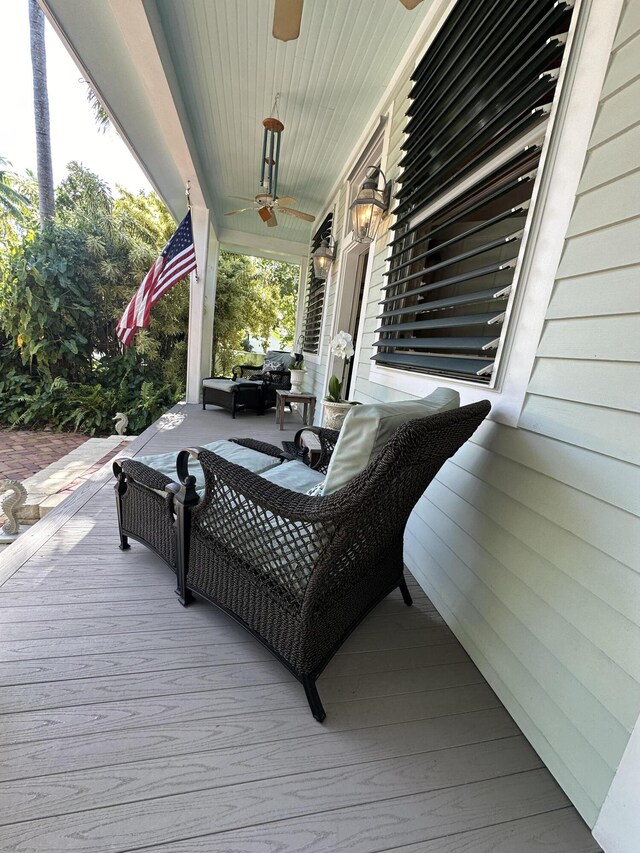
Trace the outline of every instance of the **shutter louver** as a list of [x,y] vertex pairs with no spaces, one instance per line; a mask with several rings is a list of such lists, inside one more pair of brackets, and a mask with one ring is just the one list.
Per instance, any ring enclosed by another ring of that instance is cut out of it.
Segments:
[[571,2],[518,0],[459,0],[413,75],[401,168],[401,188],[396,194],[394,234],[378,325],[373,360],[379,364],[490,383],[527,217],[572,12]]
[[312,240],[307,281],[306,296],[302,329],[304,337],[303,352],[315,354],[319,353],[326,282],[314,277],[313,260],[313,254],[320,245],[323,239],[329,239],[332,232],[333,213],[329,213],[319,228],[315,233]]

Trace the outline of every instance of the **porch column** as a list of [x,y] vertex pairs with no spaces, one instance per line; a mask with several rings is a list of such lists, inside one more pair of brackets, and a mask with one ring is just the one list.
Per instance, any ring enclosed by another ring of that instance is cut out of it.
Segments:
[[192,211],[192,218],[194,241],[198,266],[198,282],[192,272],[190,279],[190,293],[188,339],[186,390],[186,402],[191,403],[199,403],[202,378],[210,374],[213,323],[218,256],[218,242],[210,225],[209,212],[206,208],[193,206]]

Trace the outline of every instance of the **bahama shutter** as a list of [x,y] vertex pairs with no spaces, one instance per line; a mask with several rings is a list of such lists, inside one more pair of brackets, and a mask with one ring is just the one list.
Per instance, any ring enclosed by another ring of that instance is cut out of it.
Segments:
[[504,328],[505,313],[521,248],[523,231],[538,172],[540,158],[572,13],[572,3],[547,0],[459,0],[413,75],[403,152],[391,251],[373,360],[381,365],[489,383]]
[[304,336],[303,352],[318,354],[319,349],[326,285],[326,281],[315,278],[313,266],[313,254],[320,245],[323,239],[330,239],[332,228],[333,213],[329,213],[313,236],[309,263],[303,324],[302,329]]

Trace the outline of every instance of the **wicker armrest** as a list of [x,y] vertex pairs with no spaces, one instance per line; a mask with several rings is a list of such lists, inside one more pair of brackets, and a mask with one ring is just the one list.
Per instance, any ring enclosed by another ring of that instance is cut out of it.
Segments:
[[273,457],[283,459],[283,454],[282,450],[275,446],[268,443],[253,439],[247,438],[241,439],[228,439],[234,443]]
[[233,379],[244,378],[250,379],[255,378],[257,379],[262,377],[263,370],[262,366],[251,365],[249,364],[242,364],[232,367]]
[[178,486],[172,479],[142,463],[130,458],[124,457],[115,460],[113,464],[114,475],[118,476],[121,470],[134,481],[139,484],[155,490],[172,492],[172,489],[167,488],[169,485]]
[[319,459],[310,467],[326,474],[336,442],[339,436],[339,431],[321,427],[308,426],[299,430],[294,437],[294,442],[297,454],[304,455],[304,448],[302,444],[302,435],[306,432],[311,432],[319,437],[321,448]]
[[266,384],[276,389],[288,390],[291,386],[291,375],[289,370],[272,370],[264,372],[269,378],[265,380]]
[[186,485],[189,457],[199,460],[205,473],[206,489],[199,511],[213,502],[216,491],[223,487],[230,489],[243,499],[271,512],[283,520],[293,520],[312,524],[316,522],[332,522],[337,524],[345,518],[344,514],[356,509],[359,500],[355,490],[342,490],[326,497],[310,496],[287,489],[269,481],[243,467],[224,459],[211,451],[199,447],[184,449],[178,454],[177,469],[181,482]]

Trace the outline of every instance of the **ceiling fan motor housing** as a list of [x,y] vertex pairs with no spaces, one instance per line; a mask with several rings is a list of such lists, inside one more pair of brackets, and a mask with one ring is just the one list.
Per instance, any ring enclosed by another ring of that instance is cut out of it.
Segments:
[[272,197],[269,193],[260,193],[255,196],[256,203],[262,207],[267,207],[272,205],[274,201]]

